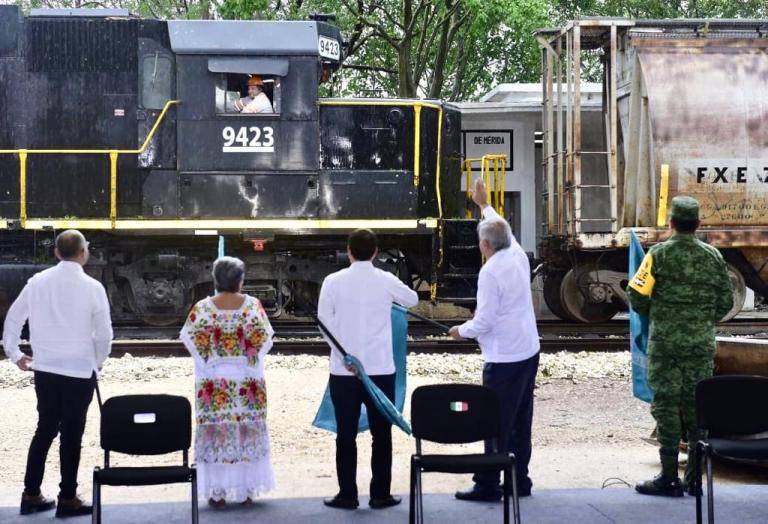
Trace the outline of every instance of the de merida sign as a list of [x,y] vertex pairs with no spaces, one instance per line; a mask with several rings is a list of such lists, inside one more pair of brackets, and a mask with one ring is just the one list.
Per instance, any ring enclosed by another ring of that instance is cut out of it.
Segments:
[[[480,159],[482,156],[490,154],[502,154],[507,156],[506,171],[512,171],[514,166],[513,151],[513,130],[463,130],[463,150],[466,159]],[[480,162],[473,162],[473,169],[479,171],[481,168]]]

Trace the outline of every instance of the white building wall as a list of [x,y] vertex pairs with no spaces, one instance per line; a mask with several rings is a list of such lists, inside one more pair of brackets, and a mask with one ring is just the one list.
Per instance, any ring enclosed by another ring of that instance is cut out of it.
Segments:
[[[462,130],[512,131],[512,169],[505,172],[505,192],[519,192],[521,196],[520,236],[518,240],[525,251],[536,252],[536,226],[535,222],[536,206],[535,175],[536,177],[534,134],[537,128],[536,119],[540,120],[539,114],[533,113],[505,112],[491,113],[462,113]],[[472,145],[468,143],[464,155],[474,156]],[[461,191],[466,191],[466,182],[463,176]],[[473,173],[473,180],[481,175],[478,171]]]
[[[498,131],[513,130],[512,152],[513,158],[512,169],[506,172],[505,192],[520,192],[520,232],[518,240],[525,251],[536,253],[541,218],[540,207],[540,197],[537,184],[541,171],[541,152],[537,153],[535,142],[535,132],[541,131],[542,109],[542,93],[540,84],[500,84],[476,103],[456,103],[462,114],[462,131],[479,130]],[[600,126],[600,119],[602,88],[600,84],[582,84],[582,107],[584,112],[589,112],[591,119],[585,116],[584,121],[596,122],[583,127],[584,136],[591,136],[595,131],[590,125]],[[469,143],[462,153],[466,159],[467,154],[474,156],[472,147]],[[462,176],[461,192],[466,190],[465,180]],[[474,177],[479,176],[479,172],[475,172]]]

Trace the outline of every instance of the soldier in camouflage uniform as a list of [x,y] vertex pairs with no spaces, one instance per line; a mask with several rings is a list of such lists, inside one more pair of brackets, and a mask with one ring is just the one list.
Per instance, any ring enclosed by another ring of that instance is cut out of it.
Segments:
[[[632,307],[640,313],[650,315],[648,354],[648,381],[654,393],[651,412],[658,426],[662,472],[653,479],[636,485],[636,490],[642,494],[672,496],[683,496],[683,489],[694,495],[693,470],[695,462],[695,444],[703,436],[696,426],[694,389],[699,381],[712,376],[716,345],[714,328],[717,321],[729,312],[733,302],[731,282],[723,258],[717,249],[698,240],[694,235],[699,223],[699,205],[692,197],[677,196],[671,201],[670,226],[675,233],[670,239],[651,248],[626,289]],[[683,484],[678,477],[678,448],[681,431],[681,418],[688,432],[689,456]]]

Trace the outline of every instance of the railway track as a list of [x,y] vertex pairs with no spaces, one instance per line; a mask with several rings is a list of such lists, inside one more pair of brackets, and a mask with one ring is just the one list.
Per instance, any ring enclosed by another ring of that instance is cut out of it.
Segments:
[[[625,351],[628,347],[628,337],[606,338],[541,338],[541,351],[546,352],[573,351]],[[113,355],[117,356],[127,353],[135,355],[180,355],[187,354],[179,340],[114,340],[113,345]],[[456,341],[446,337],[439,338],[423,338],[409,339],[408,346],[408,352],[427,353],[447,353],[458,352],[465,353],[480,352],[477,343],[473,341]],[[276,336],[272,353],[291,354],[299,353],[306,354],[326,354],[329,350],[328,346],[321,338],[293,339],[283,339]]]
[[[629,325],[627,319],[616,319],[609,322],[589,325],[551,320],[541,320],[537,321],[542,352],[577,351],[626,351],[629,347]],[[117,355],[128,353],[139,355],[185,355],[186,351],[178,338],[179,326],[168,327],[116,326],[112,354]],[[273,321],[275,336],[273,352],[279,353],[328,354],[328,346],[322,339],[316,326],[309,320],[278,320]],[[420,321],[410,321],[409,326],[409,337],[408,348],[410,352],[427,353],[470,353],[479,351],[476,341],[456,341],[440,333],[435,327]],[[718,335],[735,335],[768,338],[768,320],[748,318],[735,320],[718,326]],[[453,319],[439,320],[448,325],[456,325],[463,321]]]
[[[541,320],[537,323],[540,336],[541,350],[545,352],[574,351],[626,351],[629,347],[629,325],[627,319],[618,319],[605,323],[588,325],[551,320]],[[113,349],[114,353],[159,354],[186,354],[182,345],[176,338],[179,328],[117,327]],[[295,353],[324,354],[328,352],[328,346],[322,339],[317,328],[312,322],[304,320],[277,320],[272,323],[276,333],[273,351],[286,354]],[[442,353],[459,352],[468,353],[479,351],[476,341],[456,341],[440,333],[432,325],[419,321],[411,321],[409,325],[409,351],[423,353]],[[768,320],[738,319],[718,326],[718,335],[735,335],[768,338]],[[455,325],[462,322],[454,319],[440,320],[447,325]]]
[[[571,336],[629,336],[629,324],[627,319],[617,319],[602,323],[592,324],[575,323],[552,319],[541,319],[536,322],[540,336],[552,335]],[[159,327],[135,326],[119,326],[115,327],[115,338],[135,340],[148,339],[173,339],[177,337],[181,326]],[[717,335],[768,335],[768,319],[738,318],[726,323],[718,325]],[[320,335],[319,330],[313,322],[308,320],[284,320],[278,319],[271,322],[277,336],[286,338],[303,337],[316,337]],[[439,335],[437,328],[419,320],[410,320],[409,325],[409,334],[416,337]],[[436,319],[440,322],[449,326],[457,325],[465,321],[454,319]]]

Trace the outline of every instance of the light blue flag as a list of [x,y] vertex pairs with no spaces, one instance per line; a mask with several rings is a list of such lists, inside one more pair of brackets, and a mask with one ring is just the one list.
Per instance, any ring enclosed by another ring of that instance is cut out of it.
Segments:
[[[401,414],[404,407],[406,388],[406,366],[407,332],[408,326],[406,309],[398,305],[393,305],[391,313],[393,349],[393,354],[396,368],[395,389],[395,406]],[[316,416],[313,422],[313,426],[333,432],[337,431],[334,406],[331,399],[329,386],[327,386]],[[369,427],[366,408],[363,404],[357,432],[367,431]]]
[[218,240],[218,248],[217,257],[220,258],[225,256],[225,240],[223,235],[219,235]]
[[[648,382],[647,349],[649,333],[649,318],[633,310],[631,305],[629,318],[630,326],[630,339],[632,363],[632,375],[633,393],[636,398],[649,403],[653,400],[653,392]],[[645,255],[644,251],[635,233],[631,230],[630,235],[629,266],[629,279],[633,278]]]

